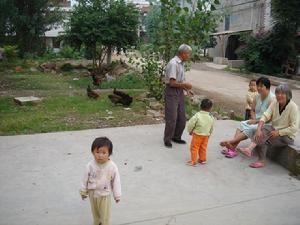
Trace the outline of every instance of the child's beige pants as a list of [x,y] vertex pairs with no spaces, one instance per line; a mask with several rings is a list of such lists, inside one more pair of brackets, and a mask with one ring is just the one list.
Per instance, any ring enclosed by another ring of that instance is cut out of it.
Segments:
[[91,207],[92,212],[94,220],[94,225],[110,225],[111,204],[111,197],[109,194],[108,196],[94,197],[94,191],[89,191],[89,196]]

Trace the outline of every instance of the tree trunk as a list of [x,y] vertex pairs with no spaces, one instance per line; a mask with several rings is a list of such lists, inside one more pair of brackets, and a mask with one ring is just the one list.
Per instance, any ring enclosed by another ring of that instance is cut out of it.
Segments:
[[108,46],[107,51],[107,65],[111,64],[112,58],[112,46]]

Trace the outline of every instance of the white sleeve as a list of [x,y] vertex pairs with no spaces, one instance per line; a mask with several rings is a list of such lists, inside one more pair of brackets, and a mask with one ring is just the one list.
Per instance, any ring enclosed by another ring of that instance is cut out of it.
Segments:
[[89,177],[90,172],[90,168],[88,164],[86,167],[82,181],[80,192],[81,195],[87,196],[88,192],[88,188],[87,188]]
[[121,186],[120,175],[117,167],[115,165],[114,177],[113,175],[112,184],[113,195],[115,200],[120,200],[121,194]]
[[166,79],[170,80],[172,78],[176,80],[177,76],[176,78],[176,64],[175,64],[171,62],[169,62],[166,69]]

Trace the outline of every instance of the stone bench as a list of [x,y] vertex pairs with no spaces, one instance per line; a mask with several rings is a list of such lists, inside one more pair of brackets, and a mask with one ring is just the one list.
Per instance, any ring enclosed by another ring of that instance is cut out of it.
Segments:
[[290,145],[284,148],[272,148],[268,149],[267,156],[269,158],[277,162],[284,167],[290,171],[295,176],[299,179],[300,179],[300,135],[298,132],[298,134],[293,145]]

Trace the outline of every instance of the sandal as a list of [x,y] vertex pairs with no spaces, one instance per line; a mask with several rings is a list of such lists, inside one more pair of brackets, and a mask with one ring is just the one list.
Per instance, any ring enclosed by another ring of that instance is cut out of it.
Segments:
[[264,162],[258,161],[254,161],[256,162],[252,162],[249,166],[249,167],[254,168],[261,168],[265,166]]
[[222,154],[225,155],[226,155],[229,150],[225,147],[223,147],[221,151]]
[[229,158],[233,158],[237,156],[238,154],[236,150],[234,149],[229,149],[227,153],[226,152],[225,157]]
[[197,163],[192,161],[188,161],[187,163],[186,161],[186,165],[195,167]]

